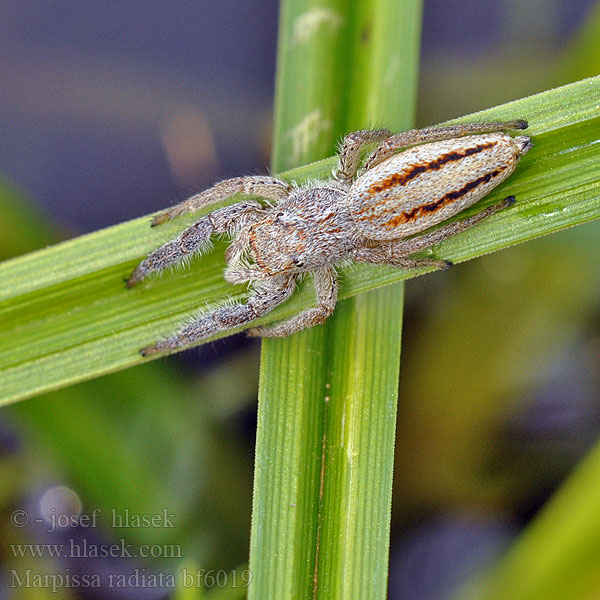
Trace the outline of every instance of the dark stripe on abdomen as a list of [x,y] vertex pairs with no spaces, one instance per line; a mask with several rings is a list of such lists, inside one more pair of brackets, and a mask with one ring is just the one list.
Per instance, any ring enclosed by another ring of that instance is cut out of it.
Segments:
[[502,170],[496,170],[470,182],[460,189],[450,192],[433,202],[420,205],[393,217],[382,226],[391,229],[396,227],[401,224],[408,223],[428,214],[433,214],[445,206],[459,199],[483,184],[487,183],[502,172]]
[[385,179],[378,183],[374,184],[368,189],[367,193],[371,195],[377,194],[397,185],[404,185],[419,175],[426,172],[439,170],[445,164],[463,159],[463,158],[477,154],[496,145],[496,141],[478,145],[460,152],[456,151],[449,152],[430,162],[414,166],[404,173],[394,173]]

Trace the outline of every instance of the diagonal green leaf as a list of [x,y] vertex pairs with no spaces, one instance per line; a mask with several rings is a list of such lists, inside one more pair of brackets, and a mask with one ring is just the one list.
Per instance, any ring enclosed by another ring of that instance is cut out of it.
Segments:
[[[139,363],[138,349],[177,328],[178,324],[199,306],[243,293],[223,282],[223,244],[185,271],[162,277],[129,291],[124,288],[123,280],[143,255],[174,235],[195,219],[192,215],[151,230],[146,216],[0,264],[0,397],[3,404]],[[517,205],[477,227],[440,245],[434,253],[457,262],[600,217],[600,104],[600,77],[595,77],[478,113],[463,120],[524,117],[529,119],[535,147],[523,160],[516,173],[478,206],[489,205],[505,195],[517,194]],[[412,273],[384,267],[349,267],[343,271],[342,298],[416,275]],[[305,284],[294,297],[263,321],[268,322],[288,316],[313,304],[312,294]],[[332,158],[283,174],[287,179],[299,181],[328,175],[335,162]]]

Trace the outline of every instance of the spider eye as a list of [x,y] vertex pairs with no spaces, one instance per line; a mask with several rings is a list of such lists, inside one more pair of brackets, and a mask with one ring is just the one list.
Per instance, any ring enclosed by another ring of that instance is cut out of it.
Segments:
[[304,264],[304,260],[298,257],[294,257],[293,260],[294,265],[297,267],[303,267],[305,263]]

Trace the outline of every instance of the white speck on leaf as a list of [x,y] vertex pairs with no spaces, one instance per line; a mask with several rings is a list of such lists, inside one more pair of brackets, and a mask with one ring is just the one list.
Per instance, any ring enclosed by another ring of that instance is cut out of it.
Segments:
[[287,133],[286,137],[292,138],[292,158],[294,163],[299,163],[309,147],[312,147],[318,137],[322,132],[331,130],[332,126],[332,122],[328,119],[323,118],[323,114],[319,108],[307,114],[307,115]]
[[329,8],[323,7],[318,7],[301,15],[295,19],[293,26],[292,43],[303,43],[309,40],[311,36],[315,34],[321,26],[327,26],[333,31],[339,29],[343,22],[342,16]]

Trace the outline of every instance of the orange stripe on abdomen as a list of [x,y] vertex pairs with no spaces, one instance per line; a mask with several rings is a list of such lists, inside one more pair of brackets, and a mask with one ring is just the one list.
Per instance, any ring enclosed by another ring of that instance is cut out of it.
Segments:
[[467,194],[473,191],[481,185],[487,183],[503,172],[500,170],[496,170],[480,177],[468,183],[460,189],[448,193],[433,202],[422,204],[413,208],[409,211],[406,211],[394,216],[389,220],[381,225],[387,229],[392,229],[402,224],[417,220],[425,215],[430,215],[434,214],[445,206],[460,199]]
[[367,192],[370,195],[375,195],[396,186],[401,186],[423,173],[439,170],[444,165],[450,162],[461,160],[465,158],[479,153],[496,145],[498,142],[490,142],[460,151],[453,151],[443,155],[432,161],[412,166],[410,169],[402,173],[394,173],[376,184],[371,185]]

